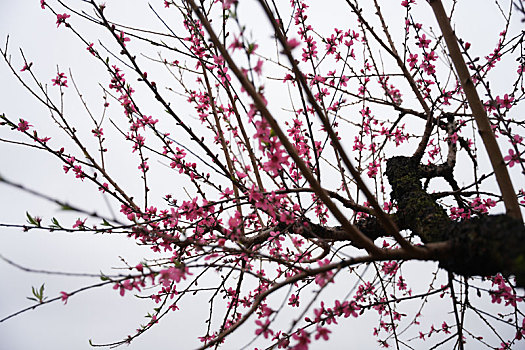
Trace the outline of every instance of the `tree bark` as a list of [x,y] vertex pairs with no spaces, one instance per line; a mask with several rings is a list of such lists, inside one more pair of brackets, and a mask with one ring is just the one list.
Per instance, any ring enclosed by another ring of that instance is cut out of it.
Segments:
[[393,157],[387,161],[387,167],[386,174],[392,188],[391,199],[396,201],[398,206],[397,219],[401,227],[407,228],[419,236],[424,243],[433,243],[443,241],[448,241],[452,242],[451,252],[440,259],[440,266],[451,272],[465,276],[490,276],[499,272],[506,276],[515,275],[519,286],[525,286],[525,229],[522,221],[507,215],[485,215],[458,222],[451,220],[444,209],[422,188],[421,179],[425,176],[421,172],[420,164],[410,157]]

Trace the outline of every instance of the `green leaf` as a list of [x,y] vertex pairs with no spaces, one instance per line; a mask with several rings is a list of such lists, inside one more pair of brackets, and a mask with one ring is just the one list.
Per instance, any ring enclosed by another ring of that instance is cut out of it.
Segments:
[[60,210],[66,211],[75,210],[72,207],[67,204],[65,204],[61,206]]
[[255,49],[255,43],[249,43],[247,51],[248,56],[249,55],[253,53]]
[[57,219],[54,216],[52,219],[52,223],[53,223],[52,227],[58,228],[62,228],[62,227],[59,223]]
[[46,299],[44,296],[45,284],[42,284],[39,289],[36,289],[36,288],[32,286],[32,293],[35,298],[30,297],[26,297],[30,300],[36,301],[41,303]]
[[112,225],[105,219],[103,219],[103,223],[100,225],[104,226],[108,226],[111,227]]
[[38,225],[34,218],[32,217],[31,216],[27,211],[26,214],[26,215],[28,219],[28,223],[32,224],[36,226]]

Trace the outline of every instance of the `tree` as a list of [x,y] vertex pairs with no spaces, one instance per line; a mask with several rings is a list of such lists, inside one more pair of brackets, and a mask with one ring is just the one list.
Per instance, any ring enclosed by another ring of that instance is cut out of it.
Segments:
[[[40,78],[37,58],[21,50],[12,60],[8,37],[2,54],[13,75],[48,112],[54,132],[38,118],[1,114],[4,146],[22,146],[53,156],[65,174],[107,199],[110,208],[119,208],[119,216],[86,209],[79,203],[70,203],[7,177],[0,177],[1,182],[54,202],[78,218],[43,218],[27,211],[27,224],[1,223],[21,230],[127,235],[156,258],[123,263],[125,271],[117,274],[100,273],[98,282],[46,299],[44,286],[33,287],[32,306],[2,318],[2,322],[31,309],[54,302],[65,302],[95,287],[107,286],[124,296],[135,293],[153,303],[147,322],[124,339],[101,346],[131,343],[170,315],[192,313],[191,300],[206,300],[210,305],[199,334],[201,347],[238,347],[227,340],[247,327],[253,339],[249,346],[306,349],[314,343],[328,341],[343,320],[374,315],[369,334],[380,346],[401,348],[482,346],[505,349],[517,346],[525,333],[522,287],[525,283],[525,232],[520,208],[525,204],[523,189],[513,188],[525,175],[523,132],[524,121],[519,112],[524,93],[523,35],[512,2],[496,2],[487,18],[501,23],[489,53],[483,45],[485,38],[463,38],[457,2],[446,11],[440,0],[362,5],[350,0],[332,6],[334,24],[318,18],[306,0],[241,2],[234,0],[208,1],[180,0],[149,5],[158,27],[150,28],[118,22],[120,8],[87,0],[79,6],[41,1],[41,7],[55,17],[57,30],[65,31],[79,42],[91,65],[107,72],[96,93],[103,96],[102,103],[90,104],[72,71],[59,67],[52,78]],[[429,284],[421,285],[421,273],[407,273],[412,263],[430,260]],[[445,311],[437,319],[421,321],[430,304]],[[82,112],[92,125],[88,126],[75,117]],[[344,27],[336,23],[338,13],[344,13]],[[131,156],[123,157],[122,142]],[[80,104],[69,106],[75,95]],[[81,30],[86,23],[95,29]]]

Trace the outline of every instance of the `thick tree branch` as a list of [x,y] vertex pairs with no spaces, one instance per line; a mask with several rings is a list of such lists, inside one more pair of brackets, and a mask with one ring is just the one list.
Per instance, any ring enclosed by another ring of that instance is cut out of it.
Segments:
[[442,4],[441,0],[429,0],[449,50],[449,54],[453,62],[474,117],[478,126],[478,130],[487,151],[488,155],[496,176],[496,179],[502,193],[503,199],[508,215],[522,221],[522,217],[517,198],[502,155],[494,135],[492,131],[490,123],[485,110],[475,88],[459,47],[458,42]]
[[457,222],[451,220],[444,209],[436,203],[432,196],[422,189],[420,178],[424,177],[419,170],[421,165],[411,157],[393,157],[387,161],[387,169],[386,174],[392,188],[392,199],[396,201],[398,205],[397,216],[405,225],[421,238],[425,244],[447,241],[451,243],[451,250],[449,254],[440,258],[440,265],[449,271],[466,276],[478,275],[483,276],[493,275],[499,272],[505,275],[515,275],[519,286],[525,286],[525,229],[522,221],[507,215],[488,215]]

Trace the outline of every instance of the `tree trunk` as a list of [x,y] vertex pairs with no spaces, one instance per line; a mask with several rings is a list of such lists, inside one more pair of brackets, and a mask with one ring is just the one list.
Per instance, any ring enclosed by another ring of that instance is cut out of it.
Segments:
[[422,175],[419,164],[411,157],[393,157],[387,161],[387,169],[386,174],[392,188],[391,199],[397,202],[398,208],[396,220],[400,228],[410,229],[413,233],[418,235],[424,243],[430,243],[449,240],[453,243],[451,253],[440,260],[440,266],[447,270],[463,276],[487,276],[501,273],[505,276],[515,275],[519,286],[525,286],[525,229],[522,222],[507,215],[485,215],[458,222],[451,220],[444,209],[423,189],[421,182]]

